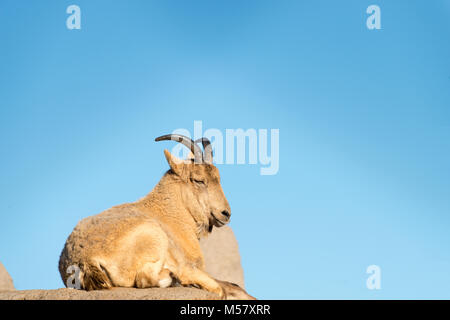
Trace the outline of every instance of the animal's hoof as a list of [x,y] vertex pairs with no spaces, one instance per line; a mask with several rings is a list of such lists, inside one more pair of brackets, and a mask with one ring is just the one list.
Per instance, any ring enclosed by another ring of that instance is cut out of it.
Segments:
[[227,296],[226,291],[222,288],[220,288],[219,297],[221,300],[227,300]]
[[256,300],[256,298],[248,294],[246,291],[236,284],[230,282],[217,280],[225,293],[226,298],[224,299],[231,300]]

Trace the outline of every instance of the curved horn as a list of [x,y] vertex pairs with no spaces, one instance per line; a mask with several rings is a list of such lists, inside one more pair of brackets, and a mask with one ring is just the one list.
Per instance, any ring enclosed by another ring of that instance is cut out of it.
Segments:
[[191,139],[185,136],[177,134],[168,134],[156,138],[155,141],[159,141],[170,140],[175,141],[181,143],[190,149],[194,156],[195,163],[201,163],[202,161],[202,151],[198,145]]
[[202,143],[204,150],[203,154],[203,158],[206,163],[212,164],[213,160],[213,156],[212,147],[210,140],[204,137],[203,138],[197,139],[195,142],[195,143],[202,142]]

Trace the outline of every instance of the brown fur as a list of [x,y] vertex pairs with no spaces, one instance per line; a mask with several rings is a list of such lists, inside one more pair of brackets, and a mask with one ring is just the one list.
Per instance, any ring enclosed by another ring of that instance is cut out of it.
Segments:
[[186,286],[193,285],[218,294],[222,299],[226,297],[226,286],[217,282],[204,271],[204,261],[198,238],[205,236],[214,226],[219,227],[228,222],[230,217],[221,213],[225,211],[230,212],[230,208],[221,187],[219,173],[215,165],[204,163],[195,165],[192,160],[179,160],[166,150],[164,152],[170,168],[151,192],[145,197],[135,202],[116,206],[97,215],[89,217],[79,222],[69,237],[61,254],[59,265],[60,274],[65,284],[69,275],[65,272],[70,265],[77,265],[80,269],[80,283],[82,289],[91,290],[115,287],[136,287],[140,288],[160,286],[164,287],[176,282]]

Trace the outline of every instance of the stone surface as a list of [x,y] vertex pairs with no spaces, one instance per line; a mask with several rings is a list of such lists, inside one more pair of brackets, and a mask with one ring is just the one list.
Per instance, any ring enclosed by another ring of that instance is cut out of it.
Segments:
[[232,230],[228,225],[220,228],[214,228],[211,234],[207,238],[201,239],[200,243],[205,259],[206,271],[213,277],[217,279],[232,282],[238,284],[241,288],[245,288],[244,283],[244,274],[241,264],[238,243]]
[[2,263],[0,261],[0,290],[14,290],[14,287],[13,282],[9,274]]
[[217,300],[218,296],[209,292],[194,288],[181,287],[163,288],[136,289],[134,288],[115,288],[107,290],[86,291],[66,288],[53,290],[32,290],[10,291],[0,291],[0,300]]

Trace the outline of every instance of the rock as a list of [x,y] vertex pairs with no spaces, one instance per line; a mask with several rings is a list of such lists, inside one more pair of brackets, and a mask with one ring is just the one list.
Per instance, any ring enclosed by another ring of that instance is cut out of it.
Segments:
[[228,225],[220,228],[214,228],[209,236],[199,241],[204,255],[206,270],[211,276],[217,279],[235,283],[244,289],[244,274],[241,264],[238,243],[231,228]]
[[150,288],[146,289],[126,288],[113,288],[109,290],[102,290],[88,291],[64,288],[53,290],[34,290],[12,291],[0,291],[0,300],[219,300],[218,296],[212,293],[200,289],[184,287],[171,287],[169,288]]
[[12,279],[7,271],[1,262],[0,263],[0,290],[15,290],[14,285]]

